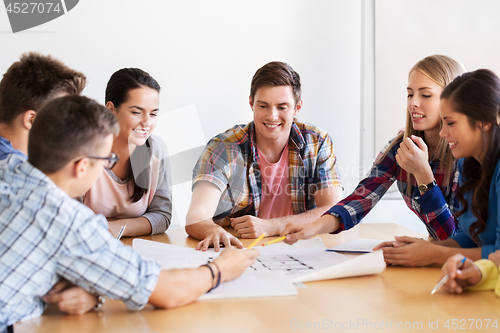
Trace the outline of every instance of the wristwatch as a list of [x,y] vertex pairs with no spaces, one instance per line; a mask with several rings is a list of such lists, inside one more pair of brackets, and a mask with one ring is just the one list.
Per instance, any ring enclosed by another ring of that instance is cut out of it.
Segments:
[[103,306],[105,302],[105,298],[101,295],[99,295],[96,297],[97,303],[95,306],[95,309],[99,309]]
[[433,187],[438,185],[434,179],[431,183],[427,184],[419,184],[418,187],[419,191],[423,194]]

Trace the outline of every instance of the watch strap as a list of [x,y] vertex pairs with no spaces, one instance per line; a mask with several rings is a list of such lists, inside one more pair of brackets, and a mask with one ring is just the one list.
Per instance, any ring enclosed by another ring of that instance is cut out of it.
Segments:
[[430,183],[428,184],[420,184],[419,183],[418,188],[421,193],[424,193],[431,189],[432,187],[437,186],[437,183],[435,179]]

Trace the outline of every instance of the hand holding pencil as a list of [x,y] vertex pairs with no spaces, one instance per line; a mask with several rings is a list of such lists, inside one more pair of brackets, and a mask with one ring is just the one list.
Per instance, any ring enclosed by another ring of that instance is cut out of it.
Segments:
[[441,277],[440,280],[444,278],[448,275],[449,277],[445,284],[443,284],[442,289],[450,293],[461,293],[464,288],[475,285],[480,282],[482,276],[480,271],[473,261],[460,254],[456,254],[448,259],[442,267]]

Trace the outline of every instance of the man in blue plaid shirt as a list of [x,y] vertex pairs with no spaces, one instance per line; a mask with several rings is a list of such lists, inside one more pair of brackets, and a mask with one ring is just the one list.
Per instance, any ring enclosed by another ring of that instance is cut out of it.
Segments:
[[220,281],[224,282],[235,278],[245,271],[259,253],[255,250],[245,251],[230,249],[213,262],[195,269],[182,269],[162,272],[157,261],[144,259],[130,247],[125,246],[108,232],[106,217],[96,214],[73,198],[83,195],[105,168],[112,168],[118,159],[111,151],[113,136],[118,133],[118,124],[112,113],[103,106],[87,98],[78,96],[68,96],[53,100],[39,110],[29,135],[28,152],[28,162],[14,154],[0,162],[0,332],[12,331],[12,325],[21,320],[40,316],[45,308],[49,291],[64,278],[68,288],[82,288],[91,294],[123,300],[129,309],[140,309],[148,303],[164,308],[177,307],[193,301],[214,287]]

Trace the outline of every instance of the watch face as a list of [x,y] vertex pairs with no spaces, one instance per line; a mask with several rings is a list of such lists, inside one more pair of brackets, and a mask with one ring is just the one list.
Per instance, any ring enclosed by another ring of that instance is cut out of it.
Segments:
[[418,185],[418,187],[419,191],[425,193],[428,189],[427,185],[423,184],[422,184]]

